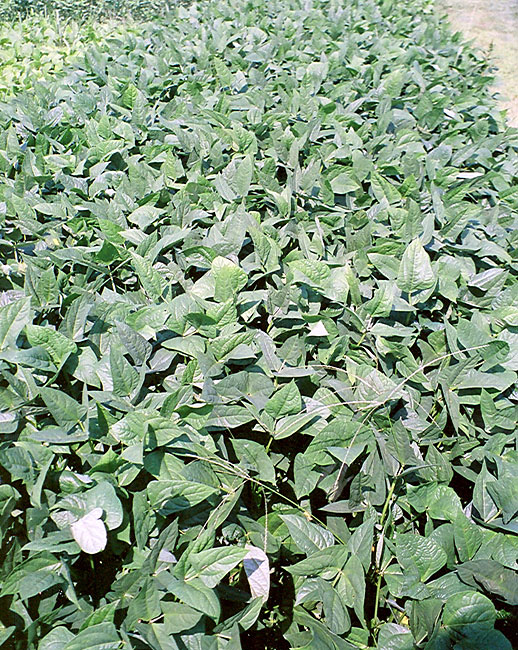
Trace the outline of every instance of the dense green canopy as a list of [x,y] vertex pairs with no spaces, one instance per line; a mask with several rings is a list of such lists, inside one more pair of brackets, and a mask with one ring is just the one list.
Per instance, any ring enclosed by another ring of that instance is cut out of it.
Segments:
[[181,7],[156,22],[87,24],[82,27],[36,18],[0,30],[0,226],[0,645],[18,650],[217,650],[254,649],[509,650],[516,631],[518,532],[517,376],[518,360],[517,207],[518,131],[508,129],[487,89],[487,68],[482,59],[449,32],[427,1],[220,0]]

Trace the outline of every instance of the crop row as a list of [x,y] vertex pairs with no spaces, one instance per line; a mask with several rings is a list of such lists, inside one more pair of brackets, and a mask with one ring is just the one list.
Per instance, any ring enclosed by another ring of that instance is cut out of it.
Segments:
[[0,643],[16,650],[102,650],[250,649],[510,650],[516,626],[518,537],[517,453],[518,287],[516,280],[518,131],[509,129],[486,87],[490,78],[484,60],[450,33],[428,2],[305,0],[224,0],[181,6],[155,22],[75,25],[37,17],[0,30],[0,39],[15,43],[0,67]]

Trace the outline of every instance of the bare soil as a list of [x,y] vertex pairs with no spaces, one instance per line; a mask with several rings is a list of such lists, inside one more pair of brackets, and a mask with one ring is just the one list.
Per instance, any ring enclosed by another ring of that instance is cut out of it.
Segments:
[[498,94],[503,106],[507,111],[508,122],[513,126],[518,127],[518,0],[438,0],[439,8],[446,12],[453,30],[462,32],[466,39],[473,40],[475,44],[487,53],[498,69],[496,83],[494,89]]

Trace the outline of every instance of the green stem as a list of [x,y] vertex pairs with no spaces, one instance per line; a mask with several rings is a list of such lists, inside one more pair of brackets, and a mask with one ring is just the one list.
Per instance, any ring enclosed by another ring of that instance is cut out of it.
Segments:
[[391,501],[393,496],[397,480],[399,473],[398,473],[393,480],[390,486],[384,506],[381,514],[380,521],[380,525],[383,526],[388,510]]
[[[378,576],[376,584],[376,589],[373,616],[371,622],[371,632],[379,624],[378,613],[381,594],[381,586],[383,574],[381,567],[378,567]],[[389,507],[393,497],[398,476],[398,473],[394,478],[390,486],[380,518],[380,525],[382,528],[382,535],[384,535],[386,526],[385,521],[388,513]]]
[[220,467],[224,471],[231,475],[238,477],[262,487],[265,490],[275,495],[280,499],[291,505],[302,513],[306,517],[317,523],[330,532],[339,544],[345,545],[346,543],[342,538],[331,530],[327,524],[317,517],[300,506],[300,504],[280,492],[274,487],[256,478],[249,476],[244,470],[236,471],[236,468],[222,459],[216,456],[211,457],[209,456],[205,457],[192,453],[185,453],[184,456],[202,461],[208,462]]
[[371,633],[372,635],[372,630],[378,623],[378,611],[380,598],[382,575],[380,572],[377,580],[376,589],[374,609],[373,617],[371,623]]

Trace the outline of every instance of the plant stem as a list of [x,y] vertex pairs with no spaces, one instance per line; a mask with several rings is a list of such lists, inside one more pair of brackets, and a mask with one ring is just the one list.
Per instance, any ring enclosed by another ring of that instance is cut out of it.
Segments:
[[[377,567],[378,572],[378,576],[376,584],[376,591],[375,596],[373,616],[371,620],[371,635],[373,630],[378,624],[378,614],[381,592],[381,585],[383,574],[381,566]],[[381,536],[384,536],[385,532],[385,522],[388,512],[388,510],[394,494],[395,488],[399,473],[398,472],[391,483],[381,514],[379,523],[382,528]]]

